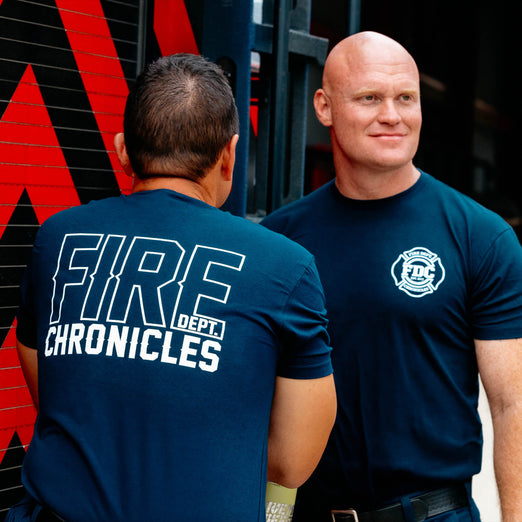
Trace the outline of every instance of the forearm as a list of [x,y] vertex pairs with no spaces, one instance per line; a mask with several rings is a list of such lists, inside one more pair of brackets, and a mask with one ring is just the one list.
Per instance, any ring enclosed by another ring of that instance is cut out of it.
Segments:
[[510,405],[501,411],[492,410],[494,429],[494,454],[495,470],[501,506],[503,522],[520,522],[522,515],[522,403]]
[[492,417],[494,433],[494,454],[495,470],[503,518],[503,522],[521,522],[522,512],[522,381],[520,377],[522,373],[522,338],[499,340],[475,340],[478,366],[487,395]]

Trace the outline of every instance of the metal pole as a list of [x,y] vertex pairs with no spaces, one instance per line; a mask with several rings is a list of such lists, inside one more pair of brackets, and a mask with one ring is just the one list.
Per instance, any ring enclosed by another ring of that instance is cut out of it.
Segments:
[[147,0],[139,0],[139,11],[138,18],[139,16],[138,29],[137,53],[136,68],[136,76],[141,73],[145,66],[145,51],[147,31]]
[[358,32],[359,32],[360,28],[360,18],[361,4],[361,0],[350,0],[349,5],[348,36]]
[[286,166],[287,118],[289,74],[288,68],[289,64],[288,54],[289,46],[290,14],[290,0],[277,0],[274,5],[274,43],[273,47],[274,65],[274,78],[272,98],[271,125],[271,170],[272,185],[271,202],[271,211],[279,208],[282,202],[284,173]]

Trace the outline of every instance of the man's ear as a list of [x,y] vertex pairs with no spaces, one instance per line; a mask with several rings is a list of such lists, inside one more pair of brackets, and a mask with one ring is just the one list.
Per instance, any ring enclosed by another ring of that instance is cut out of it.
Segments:
[[114,147],[119,161],[124,171],[128,176],[133,177],[134,173],[128,156],[125,144],[124,133],[117,133],[114,138]]
[[314,106],[317,118],[324,126],[328,127],[332,126],[332,122],[331,109],[330,102],[324,90],[319,88],[314,95]]
[[223,150],[222,155],[221,170],[223,178],[227,181],[232,181],[233,172],[235,161],[235,153],[239,135],[235,133],[229,141]]

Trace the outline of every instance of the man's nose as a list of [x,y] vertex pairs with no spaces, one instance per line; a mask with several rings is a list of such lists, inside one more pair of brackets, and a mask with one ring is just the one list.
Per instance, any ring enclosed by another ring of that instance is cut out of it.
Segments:
[[385,123],[392,124],[396,124],[401,121],[401,116],[399,111],[396,105],[395,100],[391,99],[384,99],[379,108],[379,114],[378,118],[380,122]]

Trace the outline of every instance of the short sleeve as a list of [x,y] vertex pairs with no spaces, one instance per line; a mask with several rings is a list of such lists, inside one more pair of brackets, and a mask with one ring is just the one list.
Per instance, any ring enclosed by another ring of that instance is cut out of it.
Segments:
[[278,375],[283,377],[299,379],[310,379],[323,377],[332,374],[331,351],[327,329],[327,323],[324,293],[314,261],[312,260],[305,268],[297,283],[289,296],[281,318],[282,337],[284,345],[283,351],[278,370]]
[[472,297],[472,321],[474,338],[484,340],[506,339],[522,337],[522,248],[514,231],[510,228],[499,235],[481,260],[474,282]]

